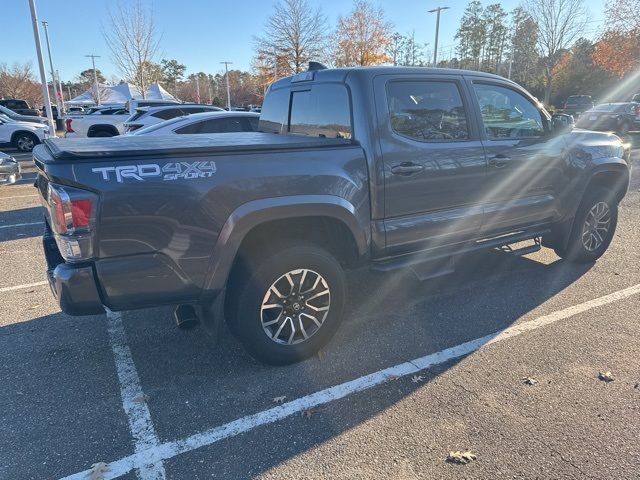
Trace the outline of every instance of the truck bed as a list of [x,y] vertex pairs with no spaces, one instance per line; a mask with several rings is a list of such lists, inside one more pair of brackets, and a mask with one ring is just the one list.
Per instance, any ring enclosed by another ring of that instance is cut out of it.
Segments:
[[342,147],[354,144],[352,140],[314,137],[255,132],[240,132],[236,133],[227,133],[192,135],[140,136],[128,135],[106,138],[50,139],[44,141],[45,149],[41,147],[36,153],[37,160],[43,163],[66,161],[97,161],[108,159],[154,156],[156,157],[195,154],[199,155],[243,152],[285,150],[330,147]]

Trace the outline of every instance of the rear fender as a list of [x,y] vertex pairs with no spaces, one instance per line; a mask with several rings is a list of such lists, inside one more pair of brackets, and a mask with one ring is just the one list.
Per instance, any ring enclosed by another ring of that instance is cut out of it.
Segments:
[[245,203],[232,212],[223,226],[217,240],[208,268],[204,289],[205,295],[218,292],[223,289],[242,241],[253,228],[265,222],[297,217],[319,216],[330,217],[340,221],[346,225],[353,236],[359,255],[364,255],[367,251],[370,238],[370,231],[368,225],[364,225],[357,217],[355,207],[348,201],[340,197],[329,195],[299,195],[256,200]]

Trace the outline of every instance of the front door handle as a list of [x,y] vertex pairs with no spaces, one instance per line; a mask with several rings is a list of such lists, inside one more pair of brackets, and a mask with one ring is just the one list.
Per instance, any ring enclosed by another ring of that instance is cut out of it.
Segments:
[[410,162],[404,162],[397,165],[392,166],[391,171],[393,174],[406,175],[410,175],[421,171],[424,169],[424,165],[417,164]]
[[499,154],[489,159],[489,166],[491,166],[497,168],[501,168],[507,165],[508,161],[509,163],[510,159],[511,158],[503,154]]

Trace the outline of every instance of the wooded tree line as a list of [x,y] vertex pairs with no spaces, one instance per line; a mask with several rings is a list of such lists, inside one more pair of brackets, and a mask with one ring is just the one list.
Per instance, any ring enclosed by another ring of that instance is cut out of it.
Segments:
[[[640,0],[607,0],[605,28],[594,41],[584,38],[589,22],[584,0],[529,0],[509,13],[497,2],[470,0],[455,34],[456,50],[438,57],[438,67],[461,68],[491,72],[512,78],[550,105],[560,106],[567,96],[574,94],[590,94],[597,100],[624,100],[640,89],[636,76],[640,78]],[[253,39],[255,52],[252,72],[230,70],[229,76],[232,104],[237,105],[260,103],[266,87],[276,79],[306,70],[309,61],[320,61],[334,67],[377,65],[383,64],[417,66],[430,65],[432,56],[428,44],[416,43],[415,32],[399,33],[387,19],[383,9],[371,0],[354,0],[350,12],[338,18],[333,27],[320,7],[312,7],[310,0],[279,0],[265,24],[264,31]],[[226,81],[224,74],[200,72],[186,76],[187,66],[174,59],[158,59],[159,36],[151,13],[139,0],[111,12],[109,28],[105,28],[105,41],[122,76],[109,79],[110,84],[127,81],[144,91],[149,84],[158,82],[180,99],[226,105]],[[0,65],[0,97],[19,97],[41,105],[39,86],[29,65]],[[89,69],[82,72],[63,88],[65,95],[81,93],[94,84],[93,71]],[[107,81],[98,70],[98,82]]]

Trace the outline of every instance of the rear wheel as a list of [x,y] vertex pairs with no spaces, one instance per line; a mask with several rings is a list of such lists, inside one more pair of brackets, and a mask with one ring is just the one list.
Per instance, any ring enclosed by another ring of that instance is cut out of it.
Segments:
[[586,263],[595,261],[602,256],[609,246],[613,238],[617,224],[618,214],[618,204],[613,193],[605,188],[597,187],[586,194],[576,214],[575,220],[566,247],[555,247],[555,252],[561,257],[577,263]]
[[284,248],[259,261],[252,262],[245,269],[246,274],[237,276],[230,288],[232,307],[231,329],[252,356],[268,364],[281,365],[293,363],[313,355],[328,342],[339,326],[345,298],[346,283],[344,273],[338,261],[326,251],[313,245],[298,245]]
[[25,152],[29,152],[33,150],[33,149],[39,142],[38,138],[34,135],[30,133],[18,133],[14,139],[14,144],[16,148],[20,151]]

